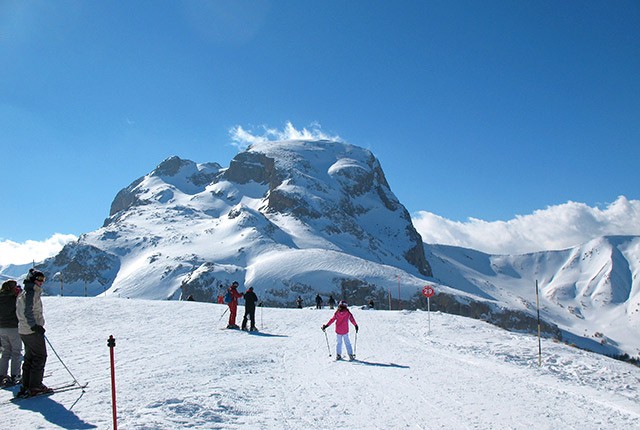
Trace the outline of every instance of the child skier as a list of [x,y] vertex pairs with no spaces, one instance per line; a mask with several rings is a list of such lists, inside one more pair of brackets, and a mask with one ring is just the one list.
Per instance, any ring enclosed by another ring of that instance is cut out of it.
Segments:
[[349,331],[349,321],[353,324],[357,334],[359,328],[354,317],[348,309],[346,301],[343,300],[339,302],[337,310],[329,321],[321,327],[323,331],[334,322],[336,322],[336,326],[335,328],[337,340],[336,351],[336,360],[342,360],[342,343],[344,342],[351,361],[355,359],[355,355],[353,352],[348,333]]

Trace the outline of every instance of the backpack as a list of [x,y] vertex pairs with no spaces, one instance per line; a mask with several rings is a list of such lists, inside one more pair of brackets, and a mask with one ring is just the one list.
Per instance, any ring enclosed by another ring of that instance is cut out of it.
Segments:
[[224,296],[224,302],[227,304],[232,302],[233,300],[233,295],[232,295],[230,290],[228,290]]

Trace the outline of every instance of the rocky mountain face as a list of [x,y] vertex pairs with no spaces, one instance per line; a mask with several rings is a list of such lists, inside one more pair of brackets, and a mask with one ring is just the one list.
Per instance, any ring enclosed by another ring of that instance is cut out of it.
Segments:
[[[310,298],[318,292],[340,294],[356,279],[376,298],[382,296],[381,273],[402,274],[415,283],[431,274],[420,236],[414,228],[409,214],[391,191],[378,160],[367,150],[343,143],[326,141],[290,141],[258,144],[237,155],[225,169],[216,163],[200,164],[174,157],[165,160],[152,172],[138,179],[117,194],[102,228],[81,236],[77,242],[67,245],[59,255],[43,263],[42,269],[55,274],[67,284],[65,293],[72,294],[82,292],[112,294],[129,297],[177,298],[184,294],[192,294],[201,300],[214,300],[220,288],[234,279],[261,292],[267,303],[289,302],[299,295]],[[263,262],[267,258],[275,264],[286,264],[286,269],[276,273]],[[370,277],[362,269],[368,266],[376,267]]]

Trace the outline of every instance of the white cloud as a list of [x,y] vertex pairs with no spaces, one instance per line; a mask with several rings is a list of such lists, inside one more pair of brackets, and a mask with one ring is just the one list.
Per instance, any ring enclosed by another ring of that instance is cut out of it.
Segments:
[[262,126],[261,134],[251,131],[245,129],[241,126],[236,126],[229,131],[230,136],[232,140],[232,145],[236,146],[239,150],[243,150],[252,144],[271,141],[304,140],[312,141],[319,140],[324,140],[341,141],[340,136],[330,136],[323,132],[320,124],[316,123],[311,124],[310,129],[304,128],[300,130],[296,129],[291,122],[287,122],[283,130],[274,129]]
[[413,215],[413,222],[425,243],[452,245],[475,249],[492,254],[518,254],[546,250],[565,249],[588,241],[596,237],[608,235],[640,235],[640,201],[620,196],[617,200],[602,209],[571,201],[561,205],[547,207],[543,210],[538,210],[529,215],[519,216],[512,220],[489,222],[472,218],[465,222],[452,221],[426,211],[421,211]]
[[23,243],[18,243],[10,240],[0,241],[0,266],[5,266],[11,264],[26,264],[35,261],[36,263],[42,261],[47,258],[55,255],[68,243],[77,240],[76,235],[66,234],[62,234],[56,233],[50,238],[44,241],[40,241],[28,240]]

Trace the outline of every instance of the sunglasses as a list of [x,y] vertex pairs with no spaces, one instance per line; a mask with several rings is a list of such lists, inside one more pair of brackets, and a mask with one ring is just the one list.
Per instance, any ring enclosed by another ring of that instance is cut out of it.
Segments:
[[44,282],[46,278],[44,277],[39,276],[41,277],[37,277],[36,276],[35,281],[41,282]]

